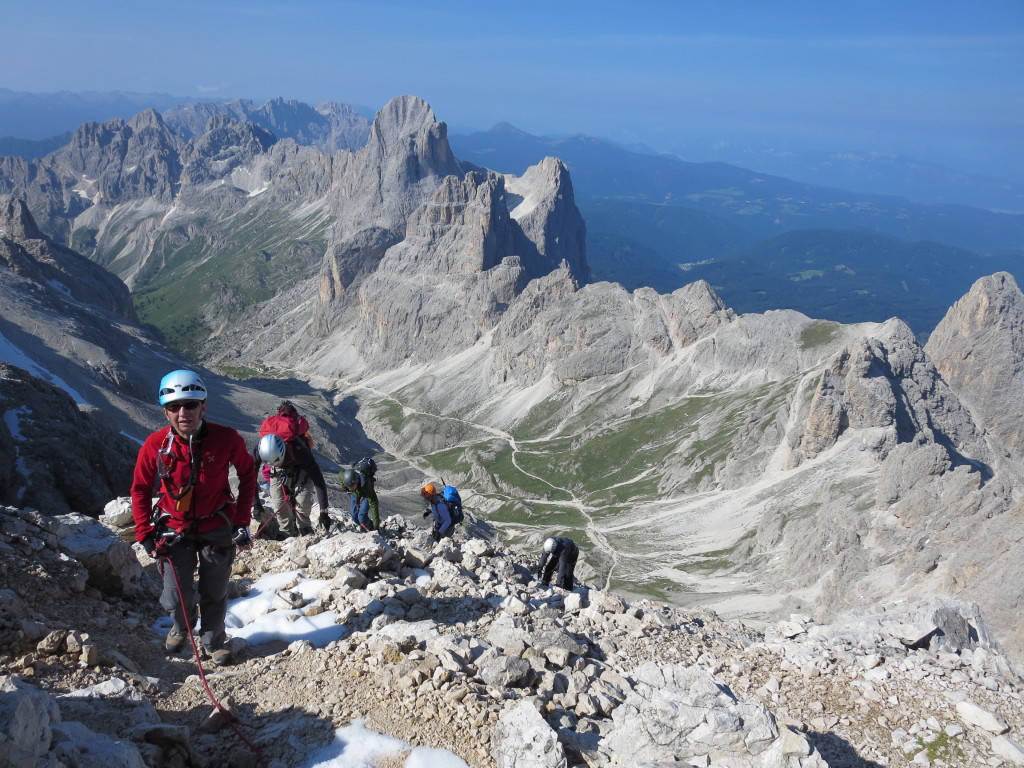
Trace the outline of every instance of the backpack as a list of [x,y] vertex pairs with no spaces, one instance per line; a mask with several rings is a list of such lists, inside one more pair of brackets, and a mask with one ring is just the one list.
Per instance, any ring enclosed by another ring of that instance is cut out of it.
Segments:
[[447,504],[452,518],[453,524],[458,524],[464,522],[464,516],[461,497],[458,490],[453,486],[449,485],[445,485],[442,491],[443,498]]
[[365,457],[354,463],[352,469],[356,472],[370,478],[374,478],[377,468],[377,466],[372,457]]
[[259,434],[261,438],[265,435],[272,433],[280,436],[286,445],[301,437],[306,441],[308,447],[312,448],[312,440],[308,433],[309,427],[308,421],[304,417],[300,417],[292,404],[285,402],[280,407],[277,413],[268,417],[262,422]]

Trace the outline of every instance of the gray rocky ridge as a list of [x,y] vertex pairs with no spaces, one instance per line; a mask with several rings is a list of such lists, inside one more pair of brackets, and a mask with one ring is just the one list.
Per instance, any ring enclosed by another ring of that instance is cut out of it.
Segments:
[[[152,560],[119,539],[130,519],[126,498],[109,503],[101,524],[79,515],[49,517],[25,510],[0,508],[0,745],[0,766],[124,766],[305,765],[314,751],[356,720],[410,744],[451,750],[472,766],[737,766],[1021,765],[1024,706],[1019,680],[975,606],[946,598],[897,602],[826,625],[799,613],[760,632],[702,610],[682,610],[647,600],[632,601],[584,582],[571,593],[536,583],[532,558],[473,536],[475,521],[449,541],[433,545],[402,516],[388,518],[385,535],[342,532],[330,537],[259,543],[235,562],[234,595],[241,595],[259,575],[285,572],[325,581],[317,598],[303,598],[294,580],[279,587],[271,611],[334,616],[344,635],[331,643],[251,644],[233,638],[234,666],[205,672],[211,691],[238,719],[236,724],[258,755],[228,730],[200,683],[192,658],[163,655],[161,635],[150,628],[158,613]],[[372,759],[373,765],[403,765],[400,748]]]

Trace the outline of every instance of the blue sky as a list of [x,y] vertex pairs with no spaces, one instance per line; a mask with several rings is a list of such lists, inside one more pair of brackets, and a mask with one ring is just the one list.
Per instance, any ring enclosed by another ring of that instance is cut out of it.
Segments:
[[44,3],[6,4],[0,86],[19,91],[129,91],[261,100],[278,95],[312,103],[331,100],[377,109],[393,96],[406,93],[424,97],[453,129],[487,128],[503,120],[534,134],[586,133],[673,151],[695,141],[741,140],[786,148],[893,151],[965,169],[1024,178],[1024,0],[864,0],[686,1],[519,0],[514,3],[378,0],[364,2],[263,0],[158,3],[49,0]]

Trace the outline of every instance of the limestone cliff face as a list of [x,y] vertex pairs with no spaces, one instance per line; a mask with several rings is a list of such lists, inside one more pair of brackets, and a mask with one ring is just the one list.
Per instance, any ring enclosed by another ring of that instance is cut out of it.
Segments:
[[[564,270],[569,292],[590,275],[585,256],[585,232],[564,163],[549,158],[520,177],[480,171],[464,172],[448,147],[444,124],[436,121],[428,105],[410,96],[393,100],[377,117],[368,141],[336,181],[333,205],[339,213],[320,275],[316,327],[328,337],[323,347],[352,346],[351,338],[360,340],[351,353],[380,369],[434,358],[439,348],[466,348],[492,329],[515,297],[533,280]],[[344,329],[336,339],[331,330]]]
[[59,176],[77,178],[74,193],[97,204],[111,205],[142,197],[169,203],[174,197],[181,171],[181,155],[185,142],[169,129],[155,110],[147,110],[127,121],[117,119],[102,123],[88,123],[80,127],[73,136],[71,143],[39,163],[51,167]]
[[[126,286],[116,277],[79,254],[62,247],[43,237],[23,201],[0,200],[0,324],[4,360],[25,371],[26,380],[43,379],[51,389],[60,387],[84,413],[103,409],[104,435],[108,428],[137,436],[144,434],[159,414],[151,408],[156,371],[175,361],[150,333],[139,326]],[[76,417],[69,422],[76,428],[94,430],[89,419]],[[66,406],[60,405],[55,415],[46,419],[65,420]],[[73,484],[67,484],[59,493],[73,493]],[[56,426],[48,431],[52,435],[67,430]],[[42,384],[28,383],[29,390],[39,390]],[[90,509],[95,510],[96,498],[89,498]],[[40,450],[56,450],[45,442]],[[64,472],[55,466],[50,474]],[[73,509],[86,509],[71,503]]]
[[542,277],[564,265],[579,283],[589,282],[590,275],[585,256],[585,225],[575,205],[570,175],[564,163],[554,158],[549,157],[525,172],[522,177],[506,177],[508,192],[521,200],[512,209],[512,214],[528,241],[534,244],[537,253],[525,263],[527,279]]
[[492,342],[494,376],[504,382],[510,381],[524,387],[533,385],[547,375],[567,384],[618,373],[652,358],[663,358],[707,335],[735,317],[704,281],[682,288],[667,296],[660,296],[650,288],[631,293],[615,284],[598,282],[576,292],[568,267],[532,284],[508,310],[497,327]]
[[[545,242],[546,225],[536,223],[575,218],[582,233],[582,223],[571,196],[559,183],[564,174],[564,166],[551,160],[552,173],[530,183],[532,210],[527,218],[535,225],[527,232],[515,214],[525,203],[521,197],[507,192],[508,177],[493,173],[470,172],[461,178],[453,175],[441,180],[432,196],[409,216],[402,241],[386,250],[373,273],[359,285],[357,306],[348,308],[367,359],[380,368],[396,367],[406,360],[425,361],[437,356],[439,349],[465,349],[496,326],[534,275],[560,275],[556,279],[569,294],[577,289],[576,274],[587,271],[583,248],[566,250],[561,244]],[[552,246],[562,269],[551,266]]]
[[837,611],[879,600],[896,591],[907,594],[941,592],[988,605],[1006,638],[1019,632],[1019,600],[1002,595],[998,574],[1016,570],[1020,546],[1009,532],[1024,513],[1014,490],[1021,478],[1021,464],[1007,459],[1003,446],[982,431],[905,324],[894,319],[880,326],[866,326],[825,364],[807,393],[793,399],[776,494],[765,504],[758,529],[746,552],[754,561],[774,558],[764,573],[767,585],[790,590],[789,610],[812,605],[820,612]]
[[1018,454],[1024,449],[1024,297],[1011,274],[1001,272],[978,280],[964,297],[953,305],[931,335],[925,348],[943,379],[969,409],[979,425],[993,435],[1010,450]]
[[822,374],[803,424],[791,437],[794,448],[790,461],[792,468],[832,447],[848,429],[882,429],[886,436],[877,448],[883,455],[894,446],[902,443],[923,442],[940,445],[959,457],[968,456],[985,463],[991,460],[989,451],[969,414],[946,384],[907,326],[902,321],[894,320],[884,325],[876,335],[858,338],[837,355]]
[[80,411],[67,393],[19,368],[0,362],[0,409],[9,416],[0,422],[0,503],[43,509],[54,514],[65,514],[72,511],[99,516],[112,495],[123,494],[130,485],[137,449],[124,435],[119,433],[105,414]]
[[336,174],[330,206],[335,215],[319,280],[319,302],[316,321],[322,331],[337,325],[341,298],[352,283],[373,271],[389,248],[402,241],[407,221],[414,211],[429,200],[445,177],[463,174],[462,166],[451,153],[444,124],[437,122],[430,107],[422,99],[406,96],[391,100],[380,112],[373,124],[366,145]]
[[0,268],[23,277],[32,282],[51,286],[80,302],[96,305],[133,322],[138,321],[127,287],[118,278],[82,256],[47,239],[40,230],[24,202],[7,198],[0,198]]

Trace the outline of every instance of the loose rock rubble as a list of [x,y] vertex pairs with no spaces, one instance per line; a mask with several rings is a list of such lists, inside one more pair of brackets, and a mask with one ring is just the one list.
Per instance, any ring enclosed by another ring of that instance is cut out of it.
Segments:
[[[204,675],[225,712],[215,710],[191,656],[167,657],[153,625],[160,616],[153,563],[129,544],[124,500],[110,504],[101,524],[77,514],[48,518],[30,510],[0,509],[0,766],[175,766],[298,766],[337,729],[361,718],[369,728],[421,746],[449,749],[477,768],[665,765],[782,768],[833,766],[1024,766],[1022,685],[973,605],[933,597],[886,607],[825,626],[799,614],[760,633],[707,611],[686,611],[581,586],[571,593],[536,583],[532,558],[464,533],[435,545],[397,516],[388,519],[384,535],[348,533],[259,543],[236,559],[233,591],[240,596],[262,574],[292,572],[330,582],[311,602],[287,586],[277,591],[276,608],[314,615],[333,610],[345,636],[319,649],[307,641],[251,645],[233,638],[234,665]],[[381,760],[380,768],[402,765],[400,756]]]

